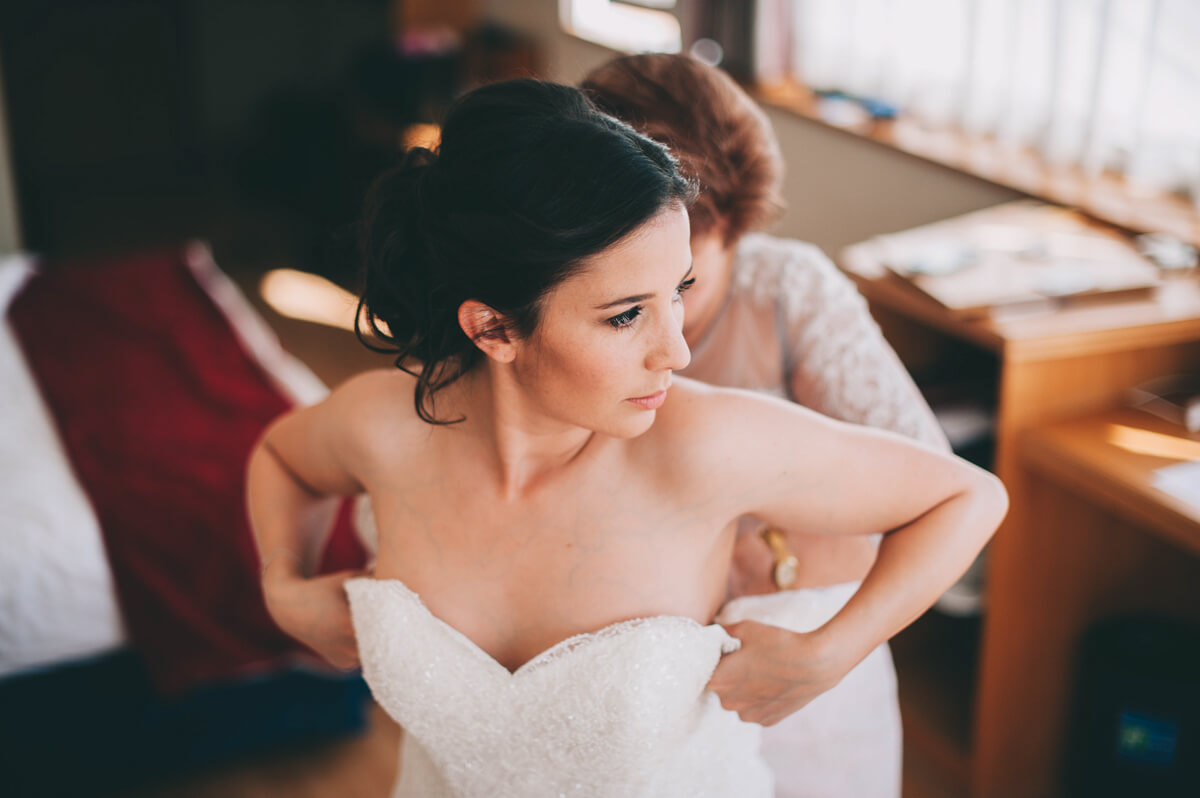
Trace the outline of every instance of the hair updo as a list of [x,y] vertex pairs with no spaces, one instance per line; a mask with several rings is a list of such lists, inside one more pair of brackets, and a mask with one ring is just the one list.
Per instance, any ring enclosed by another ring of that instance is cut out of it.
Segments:
[[[420,418],[441,425],[430,410],[434,394],[469,371],[484,356],[458,325],[458,307],[469,298],[486,304],[504,317],[506,333],[526,338],[537,325],[540,300],[591,257],[619,241],[674,203],[688,204],[695,194],[691,183],[681,177],[667,149],[598,109],[578,89],[530,79],[486,85],[461,97],[448,112],[437,154],[421,147],[410,151],[402,165],[378,178],[368,195],[362,230],[364,281],[356,333],[364,344],[377,351],[396,353],[395,365],[418,378],[414,400]],[[368,342],[363,327],[384,345]]]

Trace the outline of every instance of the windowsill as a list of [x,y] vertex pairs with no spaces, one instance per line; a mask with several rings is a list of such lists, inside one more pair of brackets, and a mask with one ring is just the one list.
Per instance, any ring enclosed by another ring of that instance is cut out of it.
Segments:
[[1120,177],[1107,173],[1091,179],[1076,167],[1054,168],[1029,149],[1012,149],[986,137],[974,136],[954,128],[934,130],[902,115],[895,120],[870,120],[836,125],[820,113],[818,98],[807,88],[790,81],[756,86],[750,92],[762,103],[797,114],[806,119],[888,146],[900,151],[1054,203],[1075,207],[1099,220],[1136,233],[1155,232],[1168,234],[1200,247],[1200,212],[1187,199],[1164,192],[1139,190]]

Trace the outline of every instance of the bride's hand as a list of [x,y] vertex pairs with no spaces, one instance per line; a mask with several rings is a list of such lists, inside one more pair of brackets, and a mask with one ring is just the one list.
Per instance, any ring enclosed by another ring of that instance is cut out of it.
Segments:
[[727,632],[743,642],[739,650],[723,657],[715,669],[707,687],[719,696],[724,708],[738,713],[742,720],[768,726],[774,725],[838,683],[853,666],[835,654],[822,636],[813,633],[803,634],[751,621],[724,626]]
[[347,598],[343,586],[345,580],[367,573],[362,571],[345,571],[309,578],[283,573],[272,575],[272,569],[267,569],[262,580],[263,593],[268,611],[278,626],[286,633],[311,649],[335,667],[342,669],[355,668],[360,662]]

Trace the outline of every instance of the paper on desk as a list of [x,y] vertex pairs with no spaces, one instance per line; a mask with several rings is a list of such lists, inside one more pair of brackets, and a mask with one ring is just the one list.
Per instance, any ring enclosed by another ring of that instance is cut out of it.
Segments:
[[1200,510],[1200,460],[1193,460],[1181,462],[1160,468],[1155,470],[1152,481],[1155,488],[1183,501],[1195,509]]

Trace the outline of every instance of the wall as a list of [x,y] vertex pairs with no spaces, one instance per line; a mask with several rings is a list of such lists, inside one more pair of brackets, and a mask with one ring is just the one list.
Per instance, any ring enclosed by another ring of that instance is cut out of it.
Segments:
[[[832,254],[845,245],[884,232],[890,232],[1002,202],[1019,195],[1014,192],[778,110],[767,109],[778,133],[788,168],[784,191],[790,207],[773,229],[777,233],[813,241]],[[542,42],[547,78],[576,83],[588,70],[613,55],[608,49],[568,36],[558,25],[557,0],[479,0],[485,14],[493,20],[532,35]],[[18,213],[13,195],[12,164],[7,160],[6,131],[0,103],[0,255],[19,247]],[[218,127],[243,110],[244,96],[206,95],[211,126]],[[217,3],[202,20],[210,27],[218,24],[227,3]],[[238,61],[231,52],[225,62],[231,66]],[[220,83],[205,79],[204,85]]]
[[[773,232],[812,241],[832,254],[848,244],[882,233],[896,231],[1003,202],[1021,196],[1016,192],[773,108],[767,110],[777,132],[788,168],[784,192],[790,207],[773,228]],[[564,33],[558,23],[557,0],[490,0],[485,8],[489,18],[537,37],[542,42],[548,79],[576,83],[587,71],[612,56],[612,52]]]
[[388,41],[391,25],[385,0],[305,0],[301,4],[290,0],[201,0],[193,5],[198,90],[205,136],[216,140],[238,132],[265,96],[280,89],[312,91],[327,87],[340,79],[365,44]]
[[366,60],[386,52],[391,37],[390,0],[171,0],[44,0],[38,3],[0,3],[0,44],[6,81],[0,141],[7,137],[11,156],[0,168],[0,245],[16,246],[2,231],[17,224],[22,246],[54,258],[138,249],[198,237],[241,237],[248,215],[234,200],[262,200],[268,180],[277,206],[311,201],[332,205],[330,184],[355,167],[337,160],[352,149],[351,119],[365,101],[355,92]]

